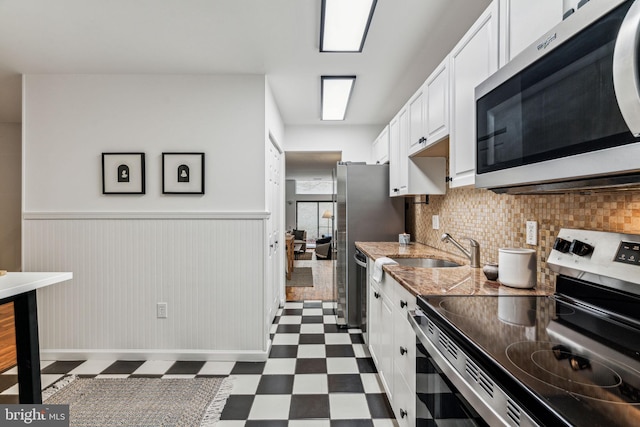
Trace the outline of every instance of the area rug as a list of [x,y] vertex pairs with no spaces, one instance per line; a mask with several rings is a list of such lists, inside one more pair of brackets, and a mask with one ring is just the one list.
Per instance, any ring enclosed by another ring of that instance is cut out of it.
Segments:
[[293,271],[291,276],[291,280],[286,280],[286,286],[293,287],[313,287],[313,272],[312,267],[295,267]]
[[297,253],[295,259],[298,260],[312,260],[313,258],[313,252],[305,252],[303,253]]
[[134,378],[119,379],[101,378],[81,378],[74,376],[66,376],[43,392],[43,401],[47,404],[69,404],[70,417],[70,426],[78,427],[113,426],[127,426],[131,427],[150,426],[213,426],[218,420],[233,386],[230,378],[195,378],[191,379]]

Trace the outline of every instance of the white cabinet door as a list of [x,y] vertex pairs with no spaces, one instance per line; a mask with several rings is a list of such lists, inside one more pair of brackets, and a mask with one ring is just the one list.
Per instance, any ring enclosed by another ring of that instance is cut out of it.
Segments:
[[563,9],[563,2],[556,0],[538,0],[534,2],[517,0],[500,0],[500,66],[504,66],[529,45],[535,42],[546,32],[557,24],[562,21]]
[[451,187],[455,187],[473,185],[475,181],[476,143],[476,134],[475,127],[476,119],[475,96],[475,87],[498,69],[498,0],[494,0],[450,53],[450,161]]
[[393,318],[392,305],[390,300],[382,293],[380,293],[380,314],[379,335],[380,341],[379,346],[378,359],[379,363],[378,368],[381,379],[386,388],[390,402],[392,401],[393,395]]
[[410,124],[409,109],[406,105],[391,122],[389,126],[390,144],[390,196],[397,196],[428,194],[446,194],[445,178],[446,172],[446,159],[437,157],[419,157],[409,158],[408,151]]
[[380,336],[381,324],[380,325],[381,320],[380,316],[381,310],[381,298],[379,289],[372,284],[369,285],[368,305],[368,344],[372,359],[377,366],[379,366],[379,362],[380,344],[381,340]]
[[416,399],[415,388],[410,386],[401,375],[394,375],[394,399],[392,402],[392,407],[399,427],[414,427],[416,424],[416,416],[415,409],[416,405],[415,400]]
[[[398,422],[400,426],[415,427],[415,381],[416,359],[416,337],[407,317],[409,310],[414,310],[416,306],[416,298],[389,275],[385,273],[379,283],[372,280],[369,272],[369,288],[368,311],[369,315],[368,332],[368,343],[370,352]],[[373,266],[373,262],[369,259],[369,265]]]
[[389,125],[389,172],[390,196],[396,196],[400,195],[400,171],[401,167],[400,146],[400,134],[399,115],[398,115],[392,119]]
[[448,64],[449,58],[447,57],[434,71],[429,77],[425,83],[427,96],[424,121],[426,130],[426,148],[441,140],[449,134],[449,71]]
[[398,115],[399,127],[399,191],[398,195],[406,195],[408,192],[408,164],[409,126],[409,115],[408,108],[403,108]]
[[376,139],[373,144],[373,160],[375,164],[384,164],[389,162],[389,126],[385,126],[385,127],[380,134]]
[[369,301],[370,306],[369,311],[370,315],[369,344],[369,349],[373,360],[378,370],[378,373],[391,402],[393,394],[393,358],[392,349],[393,345],[392,304],[388,297],[375,286],[372,283],[370,290],[372,298]]
[[418,89],[418,90],[410,99],[407,105],[408,109],[409,121],[408,154],[411,155],[422,149],[426,140],[425,134],[426,134],[425,126],[426,106],[426,100],[427,96],[424,85]]

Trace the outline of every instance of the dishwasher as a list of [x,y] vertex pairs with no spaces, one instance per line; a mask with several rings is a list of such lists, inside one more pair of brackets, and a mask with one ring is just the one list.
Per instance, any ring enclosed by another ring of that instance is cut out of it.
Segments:
[[358,303],[357,304],[360,315],[359,316],[360,323],[359,327],[362,331],[366,343],[368,341],[367,330],[367,258],[365,254],[356,248],[354,255],[354,261],[356,264],[356,278],[357,290],[356,294]]

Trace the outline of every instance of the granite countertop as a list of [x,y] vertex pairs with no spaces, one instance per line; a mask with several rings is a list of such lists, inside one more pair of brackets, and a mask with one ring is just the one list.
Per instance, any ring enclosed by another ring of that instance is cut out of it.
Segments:
[[548,295],[553,294],[553,289],[548,286],[538,285],[531,289],[521,289],[508,287],[487,279],[480,268],[470,268],[468,258],[459,256],[419,243],[412,243],[407,246],[402,246],[396,242],[356,242],[356,247],[373,260],[381,257],[402,258],[433,258],[449,260],[463,265],[459,267],[433,268],[419,268],[396,265],[385,265],[383,270],[414,295]]

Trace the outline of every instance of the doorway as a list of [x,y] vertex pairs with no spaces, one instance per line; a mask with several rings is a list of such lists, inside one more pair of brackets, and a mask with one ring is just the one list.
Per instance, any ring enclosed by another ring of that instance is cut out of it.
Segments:
[[315,252],[315,243],[317,239],[326,236],[332,235],[332,217],[324,212],[333,213],[333,172],[337,163],[341,160],[342,153],[338,151],[313,152],[285,151],[285,167],[286,191],[285,202],[286,226],[287,230],[304,230],[306,234],[307,247],[305,255],[294,261],[293,272],[305,269],[312,271],[313,286],[291,286],[292,281],[286,280],[286,301],[320,300],[325,301],[334,301],[334,291],[333,291],[335,260],[317,258]]

